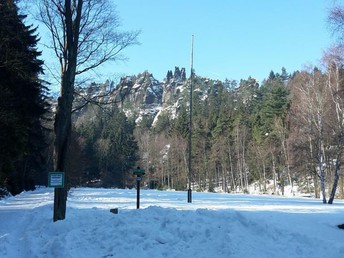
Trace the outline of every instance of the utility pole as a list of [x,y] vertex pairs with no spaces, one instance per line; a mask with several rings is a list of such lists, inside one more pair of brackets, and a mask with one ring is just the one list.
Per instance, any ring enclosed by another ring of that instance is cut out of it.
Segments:
[[193,83],[193,49],[194,35],[192,35],[191,44],[191,65],[190,84],[190,91],[189,110],[189,139],[188,143],[189,147],[188,171],[188,192],[187,199],[188,203],[192,203],[192,191],[191,187],[192,167],[192,103]]

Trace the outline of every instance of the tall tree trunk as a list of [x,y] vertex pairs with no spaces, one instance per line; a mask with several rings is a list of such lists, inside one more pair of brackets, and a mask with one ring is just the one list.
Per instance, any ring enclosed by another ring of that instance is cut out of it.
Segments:
[[276,170],[275,159],[273,154],[271,151],[272,161],[272,166],[273,180],[273,184],[274,188],[273,193],[276,194],[277,185]]
[[343,199],[344,197],[344,185],[343,174],[342,176],[341,174],[339,183],[340,185],[340,198]]
[[[56,115],[54,128],[55,128],[54,156],[54,171],[65,172],[65,176],[69,173],[66,171],[66,161],[68,149],[68,145],[71,131],[71,113],[69,108],[71,105],[73,98],[73,93],[71,96],[67,96],[61,95],[58,101],[58,106]],[[67,184],[65,184],[64,188],[55,188],[54,203],[54,210],[53,221],[61,220],[65,219],[66,210],[67,190]],[[64,177],[67,178],[67,176]]]
[[[286,146],[287,144],[285,140],[283,140],[282,143],[283,150],[284,154],[285,164],[286,162],[285,166],[287,174],[287,179],[288,177],[289,184],[291,187],[291,194],[292,192],[294,196],[293,189],[293,182],[291,177],[289,161],[289,152],[287,146]],[[284,187],[284,183],[283,181],[283,185]]]
[[[68,149],[69,141],[71,133],[71,113],[73,100],[74,86],[74,77],[70,70],[68,70],[62,74],[61,96],[58,99],[58,104],[55,119],[54,129],[55,131],[54,154],[54,171],[65,172],[65,178],[67,179],[68,172],[66,164]],[[54,212],[53,221],[61,220],[65,219],[66,210],[67,190],[67,185],[66,182],[64,188],[56,188],[54,198]]]
[[310,168],[312,172],[311,171],[311,176],[313,180],[314,184],[314,190],[315,198],[319,198],[320,197],[319,193],[318,180],[318,176],[319,176],[317,172],[316,167],[312,160],[313,160],[314,153],[313,152],[313,146],[311,137],[309,135],[308,139],[309,143],[310,156],[311,164],[311,168]]
[[264,193],[267,193],[267,188],[266,184],[267,180],[266,177],[266,166],[264,160],[263,163],[263,181],[264,179],[263,188],[264,186],[263,190],[264,188]]
[[[73,17],[71,8],[72,5],[71,0],[65,0],[65,13],[66,33],[64,59],[60,58],[61,72],[61,94],[58,100],[58,104],[55,119],[54,129],[55,131],[54,154],[54,170],[57,171],[65,172],[65,178],[68,179],[68,173],[66,164],[69,140],[71,135],[71,119],[72,107],[74,96],[74,87],[76,72],[79,32],[79,29],[83,0],[78,0],[76,17]],[[65,219],[67,195],[67,184],[66,182],[64,188],[59,188],[55,189],[54,202],[54,210],[53,221],[61,220]]]
[[324,158],[322,153],[320,156],[320,164],[319,162],[320,174],[321,190],[323,203],[327,203],[326,196],[325,178],[325,167],[323,163],[324,163]]
[[339,178],[340,166],[341,166],[339,158],[340,156],[339,154],[336,160],[335,171],[335,172],[333,184],[329,199],[328,203],[332,205],[335,197],[336,190],[338,185]]
[[244,140],[243,142],[243,146],[242,153],[243,164],[242,166],[244,174],[244,192],[248,193],[248,171],[249,173],[248,167],[246,163],[246,159],[245,155],[246,156],[244,144]]
[[233,166],[232,155],[230,142],[229,138],[227,142],[228,144],[228,158],[230,170],[230,176],[231,178],[230,183],[231,187],[231,191],[233,191],[233,190],[236,186],[234,174],[234,170]]
[[223,181],[222,185],[222,189],[224,192],[228,192],[228,182],[229,176],[228,174],[229,170],[226,165],[226,163],[224,160],[222,163],[222,181]]
[[319,187],[319,183],[318,178],[319,176],[316,171],[315,172],[311,174],[312,180],[313,178],[314,186],[314,190],[315,198],[320,198]]
[[240,149],[241,139],[238,137],[242,135],[239,135],[239,126],[237,126],[236,130],[236,134],[237,152],[237,170],[239,174],[240,191],[241,190],[242,192],[244,188],[243,175],[242,160],[241,153]]

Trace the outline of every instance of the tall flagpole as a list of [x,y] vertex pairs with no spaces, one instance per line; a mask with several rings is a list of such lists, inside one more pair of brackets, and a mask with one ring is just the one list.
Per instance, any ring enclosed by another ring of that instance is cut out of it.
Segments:
[[193,83],[193,49],[194,35],[192,35],[191,44],[191,65],[190,84],[190,90],[189,113],[189,142],[188,150],[189,148],[188,167],[188,195],[187,199],[188,203],[191,203],[192,201],[192,191],[191,187],[192,167],[192,103]]

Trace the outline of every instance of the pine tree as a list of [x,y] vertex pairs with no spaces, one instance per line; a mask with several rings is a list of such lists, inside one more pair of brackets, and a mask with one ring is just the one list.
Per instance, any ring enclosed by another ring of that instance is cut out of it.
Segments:
[[189,131],[189,116],[185,105],[182,105],[180,108],[179,114],[177,118],[173,121],[172,126],[171,132],[173,136],[174,135],[179,136],[185,139],[188,137]]
[[[36,33],[36,29],[25,25],[23,21],[26,16],[18,14],[18,8],[13,0],[5,0],[0,3],[0,36],[1,40],[0,45],[0,89],[1,93],[0,106],[0,185],[6,185],[12,194],[16,194],[20,192],[24,189],[31,189],[34,187],[33,176],[28,173],[35,170],[34,166],[41,162],[38,154],[41,150],[37,143],[42,142],[43,132],[40,121],[46,112],[48,107],[44,94],[46,90],[38,76],[43,72],[43,62],[38,59],[40,55],[36,48],[38,40]],[[35,153],[34,157],[31,155]]]
[[101,177],[103,182],[103,186],[108,187],[125,187],[126,178],[130,169],[134,167],[136,160],[137,143],[134,138],[133,133],[135,124],[127,119],[124,113],[113,107],[110,113],[105,115],[105,125],[101,135],[103,142],[108,143],[105,149],[100,147],[100,149],[103,161],[101,165],[102,172]]
[[[84,156],[88,163],[85,169],[86,173],[82,181],[89,181],[95,179],[101,179],[103,187],[125,187],[128,173],[134,166],[137,159],[137,153],[138,147],[133,134],[136,123],[132,120],[128,120],[124,113],[114,106],[110,109],[100,109],[96,112],[93,107],[88,110],[80,120],[76,129],[79,134],[83,139],[84,145]],[[74,177],[76,171],[70,170]],[[90,116],[94,118],[90,120],[87,118]]]

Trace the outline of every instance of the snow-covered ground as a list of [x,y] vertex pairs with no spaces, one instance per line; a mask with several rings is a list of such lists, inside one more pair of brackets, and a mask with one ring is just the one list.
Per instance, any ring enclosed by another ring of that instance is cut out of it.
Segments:
[[[186,192],[141,190],[141,209],[136,211],[136,190],[95,189],[83,188],[70,190],[68,200],[67,217],[64,221],[52,222],[53,206],[53,189],[41,188],[33,192],[27,192],[0,201],[0,257],[20,258],[43,257],[82,257],[119,257],[148,258],[163,257],[198,257],[216,258],[223,257],[237,258],[252,257],[307,257],[314,258],[318,257],[335,258],[344,257],[344,231],[336,226],[344,223],[344,201],[337,201],[332,205],[323,205],[320,200],[304,198],[291,198],[272,196],[240,195],[205,193],[193,193],[193,201],[190,205],[186,200]],[[119,208],[119,214],[110,213],[110,208]]]

